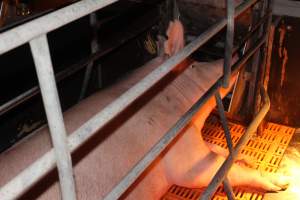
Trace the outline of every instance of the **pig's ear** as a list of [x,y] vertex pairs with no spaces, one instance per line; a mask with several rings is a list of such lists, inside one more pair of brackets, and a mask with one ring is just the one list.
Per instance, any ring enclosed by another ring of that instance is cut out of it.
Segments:
[[174,25],[174,22],[172,21],[170,21],[168,27],[167,32],[166,30],[166,34],[169,38],[172,33]]
[[175,54],[184,47],[184,32],[182,23],[178,20],[173,21],[175,22],[170,22],[169,25],[167,32],[168,39],[165,43],[164,45],[165,49],[165,54],[171,56]]

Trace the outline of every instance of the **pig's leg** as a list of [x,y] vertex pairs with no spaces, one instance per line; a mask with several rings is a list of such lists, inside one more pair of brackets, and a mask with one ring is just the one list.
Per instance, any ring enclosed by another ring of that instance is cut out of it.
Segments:
[[[171,182],[180,185],[190,187],[204,187],[208,185],[212,178],[225,160],[224,157],[215,153],[210,150],[204,141],[201,134],[199,134],[203,126],[205,120],[216,104],[216,103],[213,97],[205,103],[196,116],[192,124],[188,126],[180,138],[173,146],[165,156],[165,163],[167,176]],[[228,174],[229,181],[234,186],[248,186],[257,188],[268,191],[278,191],[287,186],[286,181],[279,181],[278,177],[276,178],[263,177],[258,171],[247,167],[234,164]],[[227,90],[220,89],[221,96],[225,96]],[[235,78],[233,78],[230,84],[232,84]]]

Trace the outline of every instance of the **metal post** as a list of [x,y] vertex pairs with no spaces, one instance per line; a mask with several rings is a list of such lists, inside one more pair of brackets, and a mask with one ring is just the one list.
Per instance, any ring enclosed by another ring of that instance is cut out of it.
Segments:
[[[92,27],[93,37],[91,43],[91,53],[94,54],[99,51],[98,39],[97,30],[97,18],[96,13],[91,13],[89,17],[90,23],[91,29]],[[94,61],[91,61],[88,65],[86,69],[84,78],[80,94],[79,99],[79,101],[83,99],[85,96],[88,86],[93,68],[94,64]],[[98,80],[99,79],[101,79],[101,73],[98,73]],[[98,66],[99,69],[97,69],[98,71],[101,70],[101,66]]]
[[233,0],[227,0],[227,31],[226,35],[225,52],[224,61],[223,72],[224,76],[223,87],[227,88],[229,85],[230,78],[231,74],[231,66],[233,49],[234,31],[235,5],[235,1]]
[[221,97],[219,92],[218,91],[215,95],[216,103],[217,101],[217,106],[221,120],[222,125],[224,130],[226,139],[229,152],[230,153],[232,153],[233,147],[230,131],[228,126],[228,122],[226,118],[224,108]]
[[59,177],[62,195],[63,200],[75,200],[76,198],[75,187],[73,175],[72,165],[71,158],[67,143],[67,138],[58,94],[55,82],[55,79],[49,49],[48,43],[46,35],[43,35],[35,39],[30,42],[30,45],[34,61],[38,77],[40,87],[45,109],[49,127],[55,154]]

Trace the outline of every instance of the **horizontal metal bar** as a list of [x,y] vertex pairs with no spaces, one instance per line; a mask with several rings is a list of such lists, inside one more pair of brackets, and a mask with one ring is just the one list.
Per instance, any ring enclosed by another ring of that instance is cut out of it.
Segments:
[[43,35],[35,39],[30,42],[30,46],[33,57],[41,91],[42,96],[47,118],[50,131],[51,138],[54,149],[58,171],[59,177],[59,181],[61,188],[61,193],[64,200],[76,200],[75,186],[75,182],[73,176],[73,171],[70,152],[67,143],[67,136],[65,127],[60,103],[54,75],[48,42],[46,35]]
[[236,159],[241,149],[247,142],[250,138],[252,133],[253,134],[256,130],[260,123],[266,115],[270,108],[270,100],[264,88],[261,88],[261,92],[264,103],[263,107],[261,109],[254,119],[247,128],[245,133],[242,136],[235,147],[233,152],[229,155],[220,168],[210,183],[207,188],[203,193],[200,199],[202,200],[206,200],[211,199],[211,198],[217,189],[217,187],[221,184],[228,172],[232,165]]
[[54,30],[67,24],[91,13],[97,10],[107,6],[113,3],[117,2],[117,0],[82,0],[78,2],[65,7],[41,17],[14,28],[5,32],[0,34],[0,55],[21,45],[26,43],[35,38],[39,36],[47,33]]
[[[218,23],[209,28],[208,30],[203,33],[195,40],[189,44],[177,54],[173,56],[149,74],[143,79],[102,110],[69,136],[68,140],[70,151],[73,152],[83,144],[90,138],[100,129],[112,119],[121,112],[136,99],[150,88],[172,70],[177,65],[205,43],[223,28],[226,26],[226,20],[224,19]],[[55,161],[53,149],[33,163],[10,181],[0,189],[0,195],[3,200],[8,199],[14,199],[18,197],[44,176],[52,169],[55,167]],[[250,0],[240,5],[235,12],[235,16],[237,16],[257,2],[257,0]],[[211,89],[210,91],[218,88],[219,85]]]
[[[151,149],[130,171],[121,181],[118,185],[116,185],[112,191],[103,199],[107,200],[114,200],[118,199],[141,174],[157,157],[173,140],[186,125],[190,121],[193,116],[211,96],[213,96],[222,85],[223,83],[223,76],[222,76],[188,111],[179,119],[176,123],[164,136],[160,141],[154,145]],[[250,57],[259,49],[258,47],[248,52],[243,58],[232,67],[233,73],[237,73],[237,72]],[[263,44],[263,42],[259,43],[259,47]]]

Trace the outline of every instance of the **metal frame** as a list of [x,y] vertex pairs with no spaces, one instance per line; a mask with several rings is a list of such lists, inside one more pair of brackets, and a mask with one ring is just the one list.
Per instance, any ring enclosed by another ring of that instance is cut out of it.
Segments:
[[[228,14],[228,19],[223,19],[211,27],[177,54],[171,57],[140,81],[71,134],[67,138],[57,91],[46,34],[60,27],[117,1],[118,0],[83,0],[5,32],[0,35],[0,55],[21,45],[29,42],[33,56],[37,72],[53,144],[54,148],[29,166],[0,189],[0,195],[2,200],[11,199],[15,199],[19,197],[57,165],[59,173],[59,178],[61,189],[63,199],[76,199],[75,186],[73,176],[70,152],[73,152],[83,144],[100,129],[132,103],[141,95],[175,68],[176,65],[180,63],[205,43],[228,24],[235,24],[231,20],[259,1],[260,0],[249,0],[238,6],[234,13]],[[211,96],[216,95],[218,101],[218,89],[224,85],[224,81],[230,77],[231,68],[235,74],[247,61],[266,41],[266,37],[259,40],[238,62],[231,67],[231,61],[232,55],[226,54],[224,63],[227,63],[224,67],[225,74],[219,79],[215,83],[177,122],[165,135],[124,178],[105,198],[106,200],[113,199],[117,199],[124,193],[139,176],[175,138],[180,130],[187,124],[199,109]],[[218,179],[208,186],[206,194],[210,197],[218,185],[223,181],[228,196],[232,199],[234,198],[231,187],[225,176],[234,160],[240,147],[248,137],[247,133],[234,149],[230,146],[231,152],[221,168],[213,180]],[[247,132],[252,132],[255,128],[258,120],[264,116],[268,106],[264,106],[258,117],[249,127]],[[223,118],[224,125],[229,142],[229,135],[228,126],[226,129],[226,118]],[[233,48],[230,44],[225,50],[232,53]],[[234,11],[234,5],[232,0],[228,0],[231,6],[231,11]],[[222,106],[219,100],[219,107],[222,112]],[[231,43],[231,39],[227,39],[227,43]],[[234,32],[230,31],[231,38]],[[232,26],[227,28],[232,31]],[[205,196],[201,199],[206,199]]]

